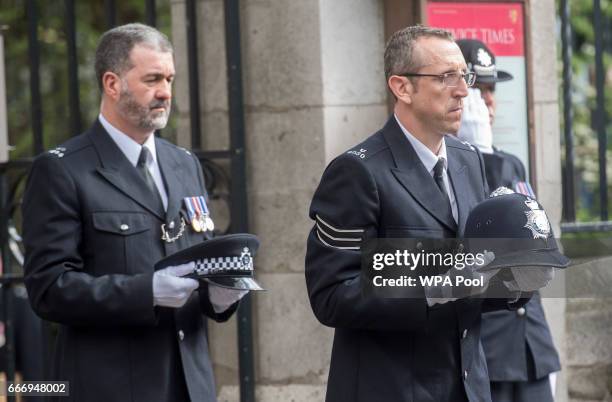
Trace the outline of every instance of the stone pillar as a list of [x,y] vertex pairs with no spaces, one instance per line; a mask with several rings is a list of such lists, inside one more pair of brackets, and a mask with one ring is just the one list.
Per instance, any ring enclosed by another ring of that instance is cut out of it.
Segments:
[[[254,336],[257,401],[320,401],[324,399],[333,331],[317,322],[310,308],[305,286],[304,265],[306,239],[313,222],[308,217],[309,204],[325,166],[336,155],[378,129],[387,118],[386,97],[383,68],[384,33],[382,3],[377,0],[354,1],[350,0],[242,0],[241,5],[242,49],[246,120],[247,164],[250,228],[262,240],[261,248],[255,264],[258,278],[268,291],[254,295]],[[201,115],[203,120],[202,144],[212,149],[227,147],[227,101],[222,0],[200,0],[198,4],[200,68]],[[210,342],[220,401],[238,401],[238,380],[235,321],[219,325],[210,324]],[[176,48],[177,81],[175,93],[180,131],[178,142],[188,144],[189,109],[184,14],[184,0],[172,0],[173,38]]]
[[[539,200],[545,208],[557,237],[560,237],[561,203],[561,192],[562,186],[561,175],[559,99],[558,92],[557,70],[556,57],[556,42],[549,39],[555,35],[555,0],[537,1],[533,0],[527,2],[530,32],[528,48],[530,52],[531,67],[528,72],[531,85],[530,89],[533,102],[533,129],[535,161],[536,186]],[[557,376],[556,387],[556,402],[567,402],[567,359],[565,322],[566,299],[557,294],[550,298],[543,291],[543,304],[548,323],[550,327],[554,342],[560,355],[562,370]]]

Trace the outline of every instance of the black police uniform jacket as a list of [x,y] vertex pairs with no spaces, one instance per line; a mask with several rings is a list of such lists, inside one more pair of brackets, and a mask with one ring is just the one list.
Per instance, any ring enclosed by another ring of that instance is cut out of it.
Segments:
[[162,241],[161,224],[175,222],[171,235],[178,235],[185,212],[182,197],[205,195],[203,178],[198,160],[188,151],[156,138],[156,152],[168,195],[167,212],[156,210],[153,195],[139,174],[97,120],[90,130],[63,145],[36,158],[29,177],[23,203],[23,237],[26,250],[25,281],[34,311],[43,318],[60,324],[54,359],[53,379],[70,382],[70,398],[57,398],[62,401],[95,402],[123,401],[146,402],[214,401],[216,397],[206,335],[204,314],[219,321],[227,320],[237,305],[222,314],[215,314],[206,287],[194,292],[186,304],[178,309],[154,307],[152,289],[153,265],[162,257],[204,240],[203,234],[193,232],[187,225],[182,236],[172,243]]
[[[489,379],[479,334],[482,308],[500,308],[509,306],[504,298],[486,305],[479,299],[465,299],[428,308],[422,289],[417,289],[415,298],[391,299],[368,297],[362,293],[359,279],[361,259],[358,240],[387,237],[404,238],[441,238],[457,236],[454,222],[431,174],[427,171],[393,116],[382,129],[346,153],[339,156],[326,168],[311,205],[310,216],[316,222],[308,237],[305,273],[311,306],[319,321],[335,330],[326,400],[330,402],[362,402],[381,401],[404,402],[427,402],[490,401]],[[486,197],[487,192],[485,175],[481,154],[468,144],[446,136],[448,171],[458,206],[458,232],[462,233],[470,209]]]
[[514,155],[505,152],[495,147],[493,147],[494,152],[490,154],[483,154],[486,176],[489,188],[489,189],[494,190],[502,186],[514,189],[515,185],[518,181],[526,181],[526,176],[525,169],[520,159]]
[[[536,293],[522,310],[512,311],[503,310],[490,312],[483,315],[482,328],[482,341],[486,357],[491,381],[530,381],[543,378],[549,374],[561,370],[559,357],[553,343],[541,302],[540,294]],[[519,158],[494,147],[494,154],[483,154],[488,184],[490,189],[495,189],[501,186],[512,188],[519,181],[526,181],[525,167]]]

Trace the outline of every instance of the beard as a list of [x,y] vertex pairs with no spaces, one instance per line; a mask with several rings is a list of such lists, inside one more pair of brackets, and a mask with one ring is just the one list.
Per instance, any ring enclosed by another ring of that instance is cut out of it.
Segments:
[[[152,131],[164,128],[167,124],[170,111],[170,102],[162,100],[153,100],[146,106],[139,104],[127,87],[127,85],[123,85],[118,103],[118,110],[123,116],[135,126],[145,130]],[[164,108],[164,111],[153,111],[154,108]]]

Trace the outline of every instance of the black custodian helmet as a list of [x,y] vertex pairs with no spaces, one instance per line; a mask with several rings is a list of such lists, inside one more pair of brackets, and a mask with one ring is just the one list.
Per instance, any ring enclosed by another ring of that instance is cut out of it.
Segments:
[[534,199],[506,188],[502,187],[493,192],[490,197],[474,207],[467,218],[465,231],[466,245],[470,252],[494,251],[495,259],[483,269],[487,270],[508,267],[546,266],[550,267],[565,268],[569,265],[570,260],[559,252],[549,221],[542,206]]

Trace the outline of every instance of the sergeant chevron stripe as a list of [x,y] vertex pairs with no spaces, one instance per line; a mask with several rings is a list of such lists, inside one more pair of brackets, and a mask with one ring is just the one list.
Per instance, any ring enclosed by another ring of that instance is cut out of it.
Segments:
[[364,229],[343,229],[337,228],[325,221],[318,215],[316,215],[316,232],[318,237],[321,242],[328,246],[341,249],[354,250],[359,250],[363,239]]

